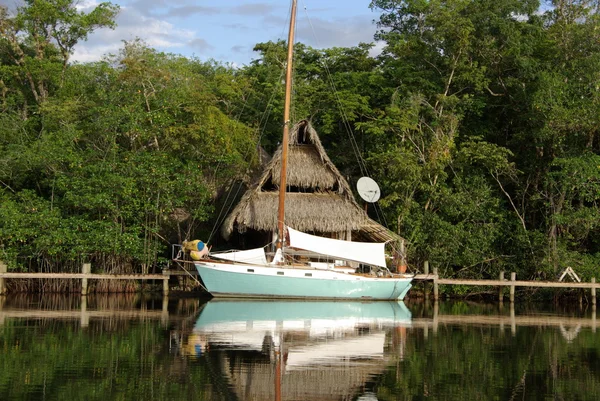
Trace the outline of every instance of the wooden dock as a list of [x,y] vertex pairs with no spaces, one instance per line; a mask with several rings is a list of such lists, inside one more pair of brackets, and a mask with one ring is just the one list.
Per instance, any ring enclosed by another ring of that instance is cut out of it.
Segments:
[[8,279],[77,279],[81,280],[81,295],[88,295],[88,280],[140,280],[144,281],[151,280],[155,280],[162,281],[163,285],[163,294],[166,296],[169,292],[169,282],[171,275],[173,275],[171,271],[166,270],[161,274],[99,274],[91,273],[91,264],[87,263],[83,264],[81,273],[23,273],[7,272],[7,268],[5,264],[0,261],[0,295],[5,295],[7,291],[5,280]]
[[415,318],[411,320],[411,327],[417,329],[423,329],[426,338],[430,329],[436,334],[440,327],[449,326],[464,326],[497,327],[502,334],[506,328],[510,328],[511,335],[515,337],[518,327],[549,327],[558,328],[563,336],[567,341],[572,341],[578,334],[582,328],[587,328],[596,333],[598,326],[595,305],[591,307],[591,317],[585,317],[555,316],[541,315],[522,315],[520,316],[515,314],[514,304],[510,304],[509,315],[501,313],[497,315],[451,315],[439,314],[439,309],[437,301],[433,309],[433,316],[425,318]]
[[503,302],[505,288],[509,288],[509,298],[511,303],[514,303],[516,287],[545,288],[590,289],[592,305],[596,305],[596,290],[600,287],[600,283],[597,283],[595,278],[591,278],[590,282],[574,282],[552,281],[530,281],[516,280],[516,272],[510,272],[510,280],[505,279],[505,272],[500,272],[498,280],[468,279],[445,279],[439,277],[437,269],[434,268],[432,273],[428,273],[428,263],[425,266],[425,274],[418,274],[413,277],[415,281],[433,281],[433,293],[435,301],[439,300],[439,285],[446,285],[477,286],[487,286],[498,287],[498,298],[500,302]]
[[163,326],[167,328],[170,323],[177,322],[194,322],[198,312],[198,299],[192,299],[195,306],[191,312],[187,307],[185,300],[175,298],[177,305],[169,304],[169,296],[162,297],[160,309],[148,309],[143,302],[140,308],[123,308],[123,307],[99,309],[91,309],[87,306],[98,296],[88,296],[81,296],[79,308],[59,309],[40,308],[29,304],[15,304],[3,296],[0,296],[0,326],[1,328],[7,319],[61,320],[79,320],[81,327],[88,327],[91,319],[96,320],[114,321],[121,320],[137,320],[141,321],[160,320]]
[[[593,277],[590,282],[531,281],[516,280],[516,273],[510,273],[510,280],[505,279],[505,273],[501,272],[497,280],[469,279],[454,279],[440,278],[436,267],[429,274],[429,266],[427,262],[424,267],[424,274],[418,274],[413,277],[415,281],[433,282],[433,297],[435,301],[439,300],[439,285],[479,286],[498,287],[498,300],[503,303],[505,289],[508,288],[510,302],[515,302],[515,287],[544,288],[560,288],[590,290],[592,304],[596,305],[596,291],[600,286]],[[149,280],[162,281],[163,285],[163,295],[169,295],[169,281],[172,276],[188,276],[196,279],[198,275],[195,269],[191,271],[183,270],[163,270],[162,274],[91,274],[91,264],[87,263],[83,264],[81,273],[19,273],[7,272],[7,266],[0,261],[0,295],[7,294],[5,279],[76,279],[81,280],[81,295],[88,295],[88,280],[140,280],[145,281]]]
[[[401,324],[413,330],[422,330],[426,339],[430,331],[436,336],[441,328],[461,326],[468,327],[484,327],[497,328],[501,336],[507,329],[515,337],[518,327],[555,327],[567,341],[572,341],[582,329],[590,329],[593,333],[597,333],[598,325],[595,306],[584,316],[579,317],[554,315],[516,315],[514,304],[510,304],[508,312],[501,306],[497,314],[448,315],[439,313],[439,303],[434,303],[428,317],[417,317]],[[78,309],[55,310],[5,306],[6,297],[0,297],[0,328],[10,319],[61,320],[78,320],[82,328],[88,327],[91,320],[117,321],[119,320],[160,321],[163,327],[172,327],[172,323],[176,323],[181,331],[183,326],[188,330],[192,327],[202,307],[202,302],[192,313],[183,310],[182,306],[174,307],[169,307],[169,297],[163,297],[162,304],[162,309],[116,309],[92,310],[88,309],[88,297],[83,296]]]

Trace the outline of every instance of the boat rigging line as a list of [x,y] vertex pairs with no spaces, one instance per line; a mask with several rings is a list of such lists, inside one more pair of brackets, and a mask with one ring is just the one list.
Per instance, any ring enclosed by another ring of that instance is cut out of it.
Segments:
[[[323,66],[329,83],[332,89],[333,94],[342,117],[342,122],[347,134],[356,157],[362,176],[370,176],[369,172],[363,157],[351,126],[349,120],[348,116],[344,108],[342,103],[326,59],[327,58],[323,58]],[[317,46],[320,48],[320,43],[309,14],[307,6],[304,4],[303,8]],[[374,202],[373,206],[378,219],[383,222],[385,227],[389,228],[385,215],[378,204]]]
[[[230,203],[229,201],[233,192],[233,184],[228,191],[225,199],[213,226],[207,242],[211,241],[217,230],[223,223],[226,217],[233,207],[234,201],[238,196],[243,186],[244,185],[239,184]],[[277,93],[277,88],[274,88],[268,101],[265,110],[262,114],[258,126],[258,137],[255,145],[249,147],[244,155],[245,160],[251,152],[255,151],[259,147],[267,126],[273,107],[274,100]],[[234,120],[240,122],[241,117],[248,103],[252,96],[248,96],[245,100],[239,112]],[[275,52],[275,45],[267,48],[265,55],[266,57]],[[250,88],[250,94],[254,93],[254,88],[258,81],[254,80]],[[285,70],[281,69],[278,79],[279,83],[284,76]],[[285,27],[282,31],[282,35],[285,31]],[[220,165],[217,165],[217,170]]]
[[[342,119],[342,124],[347,135],[355,156],[361,175],[366,176],[370,176],[369,172],[354,133],[348,116],[344,108],[326,59],[324,57],[322,63],[327,80],[330,86]],[[234,207],[234,200],[238,198],[243,186],[240,182],[237,186],[232,183],[223,202],[218,215],[214,223],[207,241],[208,243],[212,240],[218,229],[224,222],[227,216]],[[274,100],[278,92],[278,88],[274,88],[269,99],[265,110],[261,115],[257,130],[258,134],[256,145],[250,146],[244,154],[244,159],[247,159],[250,153],[256,150],[257,146],[259,146],[264,135],[273,108]],[[257,81],[253,81],[250,90],[251,96],[245,99],[242,106],[234,119],[236,122],[240,122],[241,117],[249,102],[252,97],[252,89],[257,85]],[[373,208],[378,220],[389,229],[389,227],[386,217],[378,203],[374,203]],[[303,4],[303,9],[318,48],[321,46],[307,8],[306,4]],[[277,46],[273,46],[268,48],[264,56],[266,58],[270,55],[274,54]],[[288,17],[282,29],[281,37],[285,31],[285,25],[289,25],[291,12],[288,13]],[[278,80],[280,83],[285,73],[285,68],[281,68]],[[219,172],[219,165],[223,162],[220,159],[215,169]],[[291,10],[292,4],[290,3],[289,11]]]

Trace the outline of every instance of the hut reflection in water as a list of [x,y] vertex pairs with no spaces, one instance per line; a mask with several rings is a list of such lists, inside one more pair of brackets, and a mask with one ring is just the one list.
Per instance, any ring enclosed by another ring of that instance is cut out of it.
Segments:
[[380,375],[399,356],[403,355],[404,337],[411,320],[410,313],[402,303],[393,302],[363,303],[319,302],[279,302],[257,301],[250,302],[212,301],[206,305],[184,347],[186,354],[207,358],[216,374],[226,378],[227,388],[220,391],[232,392],[236,399],[253,400],[295,400],[299,399],[322,400],[350,400],[359,395],[368,393],[369,384],[376,375]]

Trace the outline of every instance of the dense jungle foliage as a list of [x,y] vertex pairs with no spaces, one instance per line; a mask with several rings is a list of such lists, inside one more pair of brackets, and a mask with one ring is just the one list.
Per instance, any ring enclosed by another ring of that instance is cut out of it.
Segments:
[[[512,270],[522,279],[552,278],[564,267],[571,266],[586,279],[597,273],[600,259],[600,140],[600,2],[596,0],[373,0],[369,6],[381,13],[376,38],[385,46],[377,56],[371,56],[373,44],[359,44],[351,48],[314,49],[300,43],[296,44],[293,119],[311,118],[332,160],[351,182],[367,173],[381,184],[381,221],[408,240],[409,263],[416,270],[426,259],[446,277],[496,277],[499,270]],[[250,180],[259,163],[258,144],[271,153],[279,141],[283,100],[282,72],[286,46],[282,41],[256,44],[257,59],[241,68],[158,52],[139,41],[125,42],[120,52],[95,63],[71,63],[69,58],[75,45],[97,28],[113,26],[119,7],[103,2],[90,14],[79,13],[71,0],[28,0],[15,15],[0,7],[0,256],[13,270],[76,271],[83,261],[92,261],[95,271],[154,271],[168,255],[168,244],[187,238],[216,239],[216,228],[232,201],[229,189]]]

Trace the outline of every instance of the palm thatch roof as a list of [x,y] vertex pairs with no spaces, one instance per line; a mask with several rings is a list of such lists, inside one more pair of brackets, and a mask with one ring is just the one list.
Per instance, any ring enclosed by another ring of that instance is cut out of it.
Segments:
[[[338,194],[325,193],[287,193],[285,201],[285,218],[286,224],[301,231],[336,232],[358,230],[365,221],[365,216],[363,211],[351,202],[342,198]],[[249,190],[225,222],[226,236],[232,232],[234,222],[239,231],[243,232],[249,228],[260,231],[274,231],[277,227],[278,193],[274,191],[266,192]]]
[[[366,213],[356,202],[348,183],[328,157],[316,132],[308,120],[303,120],[293,126],[290,131],[287,172],[287,189],[285,203],[285,224],[302,231],[322,233],[361,232],[368,241],[382,241],[395,240],[400,238],[368,217]],[[243,196],[239,203],[225,221],[222,228],[223,237],[228,238],[235,229],[242,233],[249,229],[261,231],[277,231],[278,189],[280,181],[281,161],[282,150],[280,146],[257,181]]]

